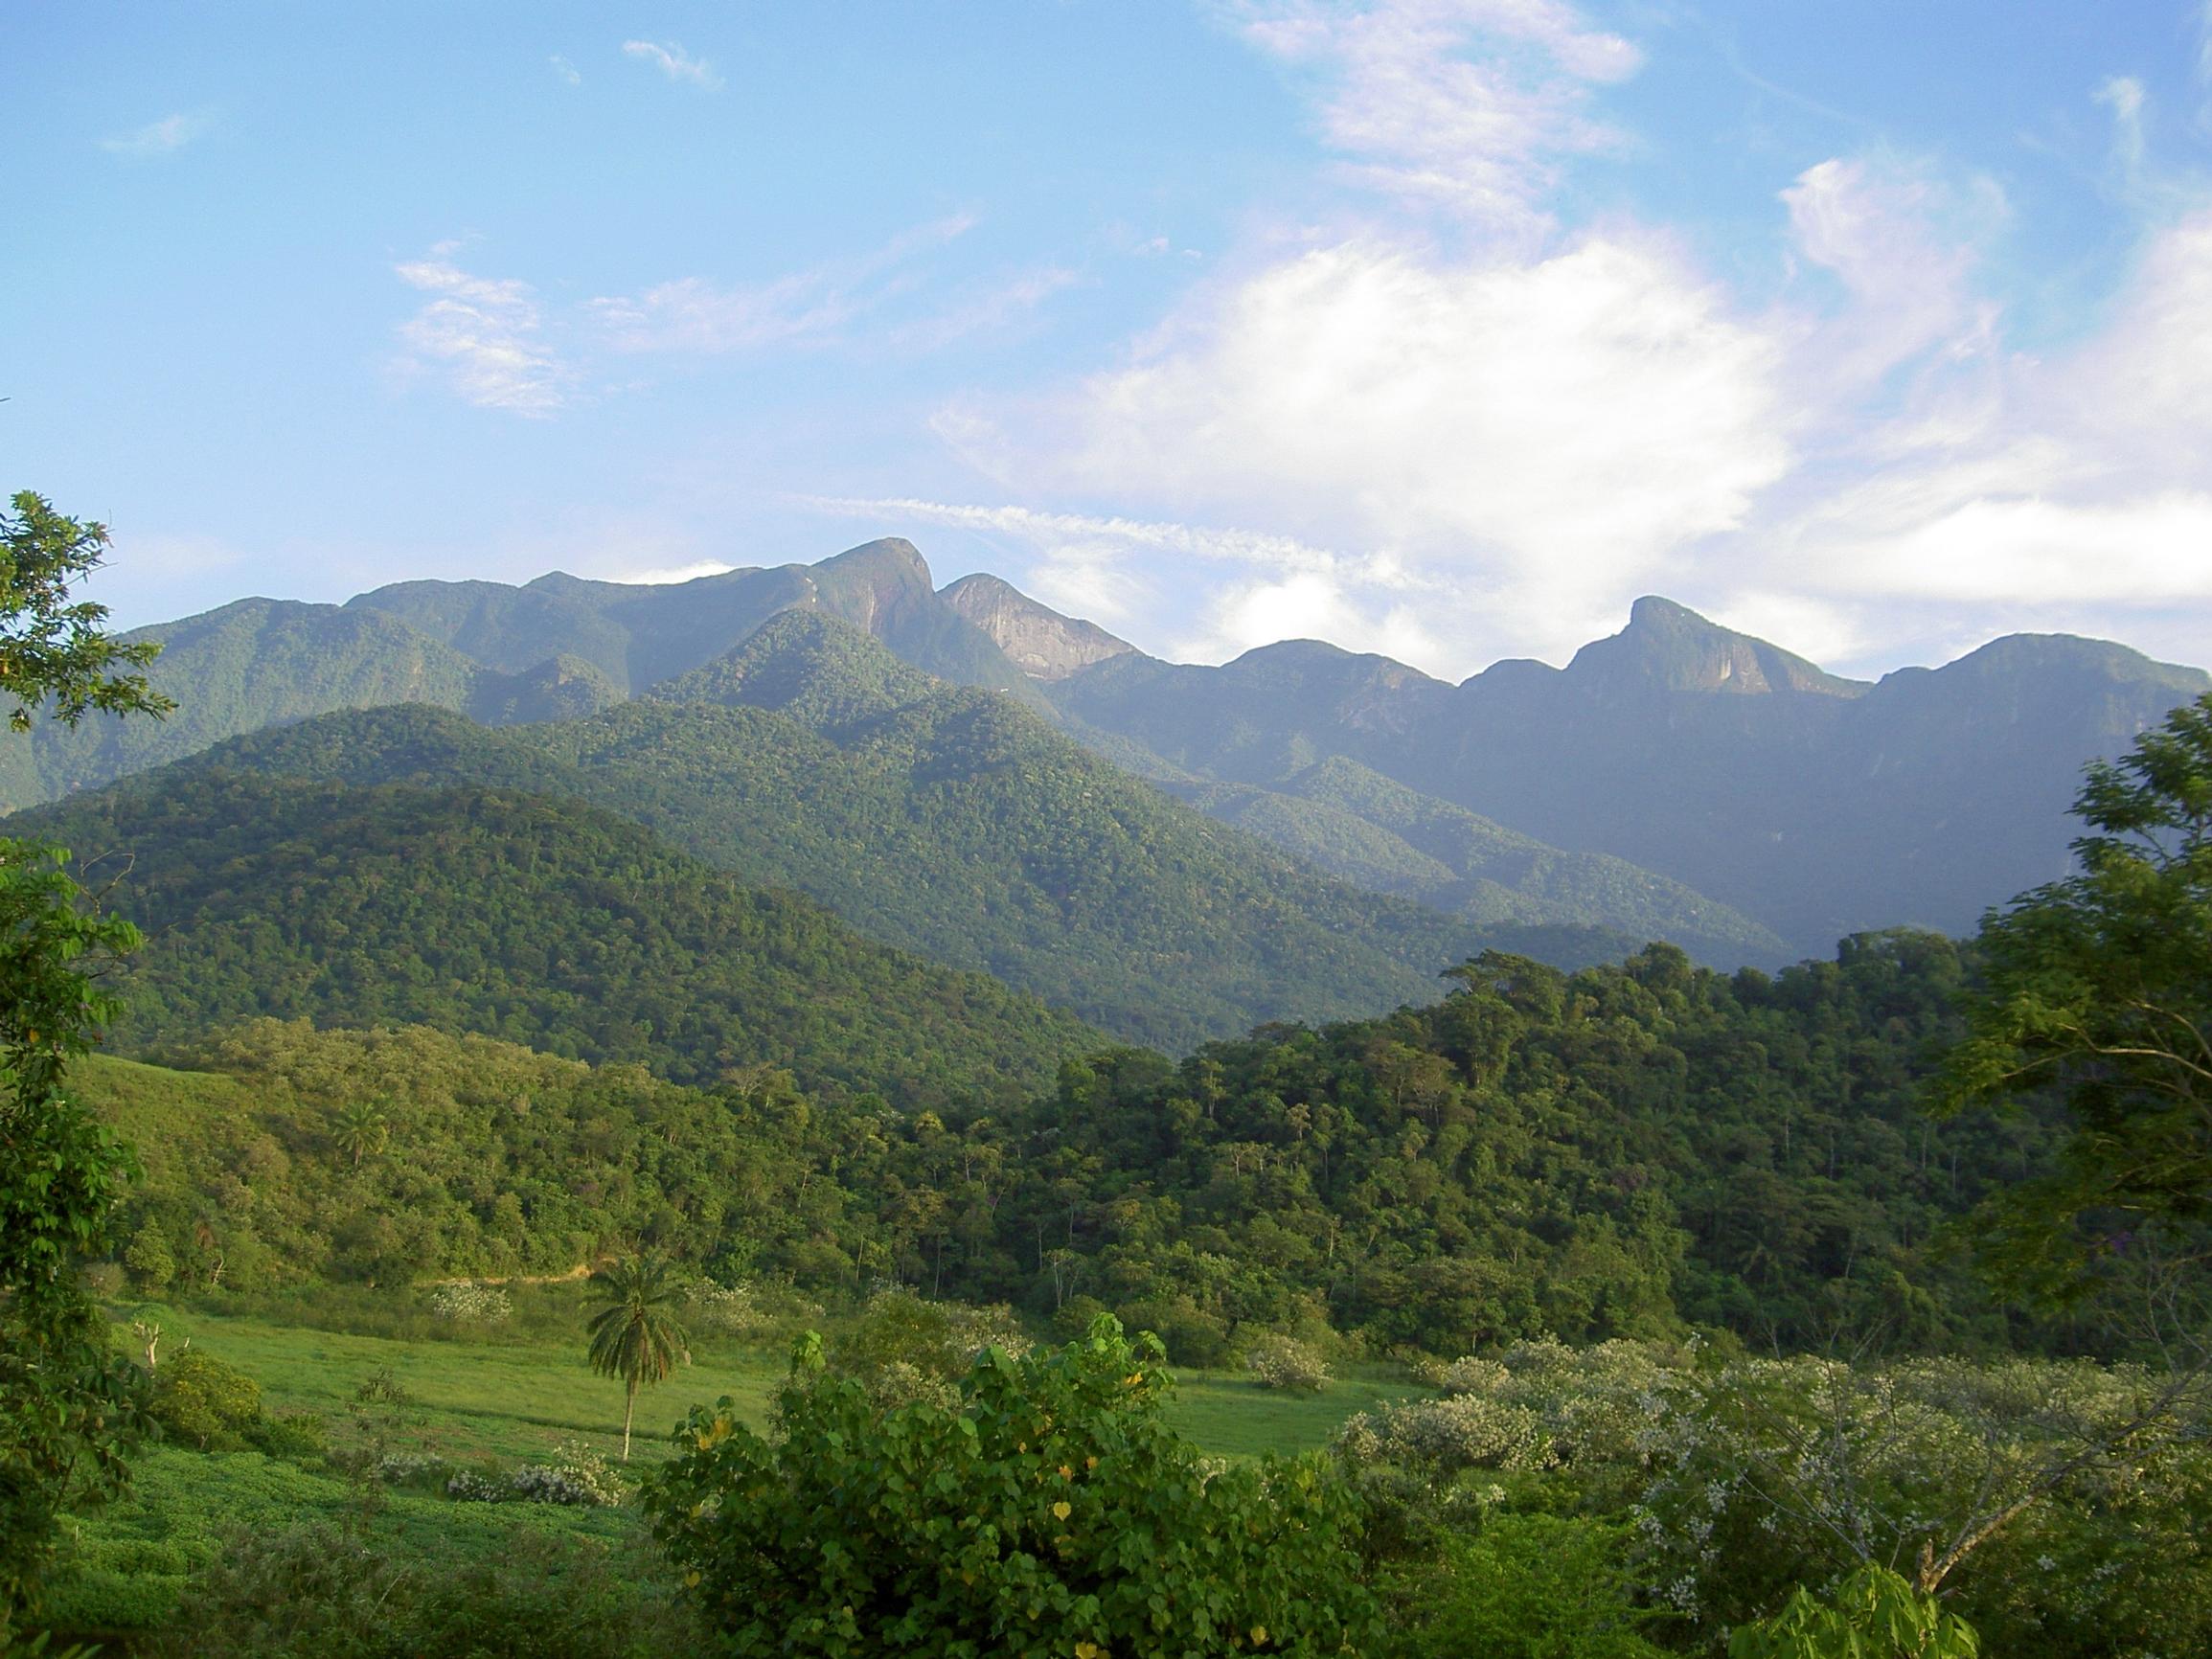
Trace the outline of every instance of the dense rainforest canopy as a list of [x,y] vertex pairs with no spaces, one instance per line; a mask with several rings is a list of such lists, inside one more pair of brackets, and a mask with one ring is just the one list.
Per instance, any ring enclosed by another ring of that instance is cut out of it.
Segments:
[[[1954,1033],[1961,954],[1937,936],[1894,933],[1847,941],[1836,962],[1731,977],[1694,967],[1671,946],[1572,974],[1494,954],[1469,965],[1435,1006],[1332,1027],[1271,1027],[1174,1062],[1146,1051],[1102,1048],[1060,1062],[1056,1085],[1023,1102],[948,1088],[933,1109],[902,1111],[865,1092],[812,1089],[773,1064],[736,1065],[701,1093],[630,1066],[587,1067],[486,1038],[422,1030],[335,1031],[265,1019],[171,1051],[182,1073],[107,1061],[86,1069],[86,1090],[149,1153],[128,1232],[148,1228],[186,1282],[221,1258],[231,1284],[304,1275],[380,1279],[562,1270],[611,1252],[650,1245],[727,1281],[779,1274],[818,1294],[898,1277],[934,1293],[1013,1303],[1077,1327],[1102,1304],[1164,1333],[1182,1361],[1219,1361],[1243,1328],[1357,1334],[1371,1346],[1452,1353],[1542,1332],[1576,1341],[1708,1328],[1786,1352],[1868,1338],[1915,1349],[1992,1346],[2017,1335],[1945,1244],[1944,1227],[1990,1190],[2045,1167],[2053,1127],[2041,1116],[1923,1118],[1915,1095],[1938,1046]],[[354,1157],[337,1138],[343,1113],[371,1101],[388,1128],[373,1154]]]

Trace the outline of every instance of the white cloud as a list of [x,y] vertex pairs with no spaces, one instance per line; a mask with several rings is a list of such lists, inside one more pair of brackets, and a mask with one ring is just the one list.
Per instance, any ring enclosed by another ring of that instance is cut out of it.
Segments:
[[1380,605],[1326,574],[1309,572],[1236,584],[1216,592],[1206,609],[1200,629],[1176,640],[1172,654],[1182,660],[1220,662],[1263,646],[1292,639],[1319,639],[1351,651],[1375,652],[1407,662],[1434,661],[1448,654],[1421,611],[1405,603]]
[[154,159],[174,153],[207,131],[213,125],[211,118],[200,114],[177,113],[170,115],[128,133],[109,137],[101,141],[101,148],[110,153],[133,160]]
[[1379,0],[1352,6],[1324,0],[1256,0],[1241,12],[1246,38],[1288,64],[1314,69],[1330,82],[1320,112],[1324,137],[1351,158],[1350,175],[1397,197],[1438,206],[1495,229],[1527,233],[1545,221],[1541,198],[1555,179],[1558,157],[1621,149],[1624,135],[1586,114],[1588,87],[1632,77],[1643,61],[1637,48],[1620,36],[1587,27],[1575,9],[1557,0]]
[[707,559],[672,567],[650,567],[626,570],[602,579],[622,583],[641,585],[673,585],[729,572],[737,567],[723,561]]
[[542,341],[540,313],[532,287],[519,281],[477,277],[450,262],[451,243],[428,259],[394,267],[403,284],[433,296],[397,330],[404,351],[400,367],[413,374],[438,374],[466,402],[532,417],[549,416],[568,402],[576,375]]
[[722,285],[696,277],[663,283],[636,296],[603,297],[592,301],[592,311],[616,349],[633,352],[725,353],[772,346],[820,344],[837,337],[848,323],[873,309],[907,286],[900,268],[916,257],[964,236],[976,222],[971,216],[954,215],[908,230],[865,256],[823,264],[761,284]]
[[[1857,671],[2013,626],[2120,634],[2203,657],[2212,557],[2212,206],[2172,185],[2127,195],[2158,220],[2094,333],[2041,359],[2013,348],[1986,257],[2010,226],[2006,197],[1991,179],[1882,149],[1808,167],[1780,190],[1773,252],[1789,276],[1777,300],[1753,307],[1662,233],[1620,219],[1564,232],[1548,217],[1563,160],[1621,143],[1592,105],[1597,89],[1636,70],[1637,51],[1553,0],[1285,0],[1237,13],[1262,50],[1314,74],[1324,132],[1387,201],[1447,202],[1473,238],[1362,206],[1344,228],[1263,229],[1232,272],[1202,284],[1112,367],[1025,399],[968,396],[939,409],[932,426],[951,450],[1015,500],[1126,503],[1130,523],[1230,522],[1249,526],[1242,570],[1065,515],[984,509],[1037,555],[1032,580],[1186,621],[1176,648],[1208,656],[1301,632],[1402,655],[1432,671],[1462,674],[1510,651],[1552,658],[1615,627],[1636,593],[1661,591]],[[2140,172],[2141,86],[2107,81],[2123,163]]]
[[1813,585],[1898,598],[1971,602],[2001,597],[2008,606],[2083,606],[2153,608],[2212,596],[2212,492],[2174,490],[2152,496],[2099,502],[2062,502],[2032,496],[1976,496],[1888,536],[1862,544],[1849,559],[1810,561],[1804,574]]
[[[1010,573],[1023,590],[1054,608],[1112,626],[1151,620],[1157,637],[1144,641],[1148,648],[1178,658],[1217,661],[1287,636],[1326,637],[1354,648],[1432,653],[1435,642],[1414,622],[1415,579],[1385,555],[1350,556],[1273,533],[1108,515],[1044,511],[1015,505],[984,506],[902,498],[812,498],[800,502],[825,513],[901,527],[936,525],[979,534],[1009,548],[1023,562]],[[1212,590],[1194,629],[1186,618],[1162,626],[1158,621],[1162,592],[1182,585],[1193,565],[1243,567],[1243,572]]]
[[1775,338],[1729,315],[1723,298],[1659,241],[1593,238],[1536,263],[1441,261],[1388,243],[1344,242],[1267,268],[1193,306],[1136,361],[1034,408],[952,407],[938,429],[999,477],[1044,489],[1159,504],[1175,512],[1292,527],[1300,542],[1377,550],[1362,560],[1276,558],[1278,569],[1319,568],[1362,586],[1389,577],[1432,586],[1463,614],[1487,613],[1484,631],[1561,649],[1681,542],[1735,528],[1790,460]]
[[631,39],[624,42],[621,49],[625,55],[654,66],[671,81],[693,85],[706,91],[720,91],[725,83],[710,62],[691,55],[678,43]]
[[1828,608],[1837,633],[1857,638],[1862,664],[1890,661],[1911,632],[1950,645],[2007,628],[2115,635],[2202,662],[2212,571],[2212,207],[2154,230],[2099,330],[2048,360],[2000,355],[1949,422],[1898,428],[1871,469],[1791,481],[1773,513],[1721,549],[1743,583],[1735,603],[1751,610],[1794,593]]
[[548,66],[556,77],[569,86],[582,85],[582,78],[576,66],[562,55],[555,54],[548,58]]

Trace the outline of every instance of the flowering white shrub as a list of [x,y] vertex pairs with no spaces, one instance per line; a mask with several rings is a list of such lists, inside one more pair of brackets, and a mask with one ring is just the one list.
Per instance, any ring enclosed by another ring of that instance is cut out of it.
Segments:
[[511,1318],[513,1311],[512,1300],[505,1288],[497,1285],[468,1282],[456,1282],[439,1285],[431,1292],[430,1303],[433,1311],[445,1318],[478,1323],[499,1323]]
[[403,1487],[440,1485],[447,1478],[450,1467],[448,1460],[437,1454],[423,1453],[392,1453],[379,1458],[370,1470],[372,1478],[384,1485]]
[[1262,1386],[1306,1393],[1319,1393],[1333,1380],[1321,1355],[1307,1345],[1287,1336],[1270,1334],[1260,1337],[1246,1352],[1243,1363]]
[[748,1283],[726,1287],[702,1279],[689,1287],[686,1294],[692,1324],[697,1329],[741,1335],[750,1333],[762,1321],[754,1287]]
[[[503,1476],[469,1470],[456,1470],[445,1483],[446,1494],[459,1502],[519,1502],[582,1507],[615,1507],[624,1502],[627,1489],[606,1459],[581,1442],[570,1441],[559,1445],[550,1463],[524,1465]],[[425,1465],[442,1460],[423,1459]]]

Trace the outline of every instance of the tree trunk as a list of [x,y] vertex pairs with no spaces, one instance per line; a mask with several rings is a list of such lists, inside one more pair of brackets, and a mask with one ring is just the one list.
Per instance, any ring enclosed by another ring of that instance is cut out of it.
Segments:
[[630,1449],[631,1426],[637,1384],[635,1378],[627,1378],[626,1383],[626,1407],[622,1461],[627,1465]]

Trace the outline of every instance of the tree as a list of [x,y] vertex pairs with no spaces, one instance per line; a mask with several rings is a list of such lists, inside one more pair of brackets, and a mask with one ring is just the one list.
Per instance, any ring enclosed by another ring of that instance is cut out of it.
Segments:
[[739,1424],[732,1400],[696,1409],[675,1436],[679,1453],[648,1482],[645,1502],[655,1532],[731,1654],[960,1656],[1016,1652],[1188,1659],[1244,1651],[1307,1655],[1357,1652],[1372,1629],[1373,1603],[1359,1578],[1357,1507],[1335,1471],[1317,1457],[1212,1468],[1161,1420],[1170,1381],[1156,1337],[1130,1343],[1110,1316],[1101,1315],[1083,1341],[1018,1359],[994,1347],[974,1358],[952,1401],[925,1398],[885,1413],[862,1380],[832,1375],[817,1337],[802,1338],[777,1406],[777,1435],[765,1440]]
[[333,1140],[340,1151],[350,1154],[353,1167],[357,1170],[364,1156],[381,1152],[389,1142],[389,1120],[374,1102],[360,1101],[348,1103],[339,1110],[334,1123]]
[[626,1389],[623,1461],[627,1463],[629,1454],[635,1396],[641,1385],[661,1383],[672,1374],[688,1340],[683,1329],[667,1309],[677,1294],[664,1262],[656,1259],[639,1258],[607,1265],[593,1278],[607,1304],[589,1321],[588,1361],[595,1373],[623,1380]]
[[[100,959],[134,949],[140,935],[126,920],[101,914],[69,872],[65,849],[0,838],[0,1647],[36,1594],[62,1511],[116,1491],[127,1473],[124,1459],[144,1420],[145,1375],[111,1350],[103,1317],[80,1282],[78,1264],[105,1246],[116,1190],[134,1168],[129,1155],[64,1090],[66,1064],[96,1043],[115,1006],[95,978]],[[149,689],[142,671],[158,647],[115,641],[104,631],[105,607],[68,601],[72,584],[98,564],[108,540],[104,528],[58,516],[41,497],[22,491],[0,516],[0,700],[11,701],[8,723],[22,732],[38,711],[70,725],[91,711],[159,716],[172,705]]]
[[106,607],[91,602],[68,602],[71,586],[102,563],[110,539],[104,526],[64,518],[35,492],[20,491],[11,498],[12,512],[0,512],[0,693],[14,702],[8,718],[12,729],[25,732],[42,705],[50,716],[73,726],[91,709],[115,714],[167,714],[174,703],[150,690],[142,671],[160,653],[157,642],[122,642],[105,631]]
[[2212,693],[2176,710],[2119,761],[2092,763],[2074,807],[2092,831],[2074,842],[2079,873],[2031,892],[1985,919],[1980,938],[1984,983],[1969,1003],[1969,1037],[1950,1055],[1935,1093],[1939,1111],[2057,1098],[2072,1118],[2056,1175],[2012,1194],[1996,1220],[2002,1261],[2015,1268],[2080,1281],[2091,1263],[2126,1254],[2134,1235],[2193,1229],[2212,1218]]

